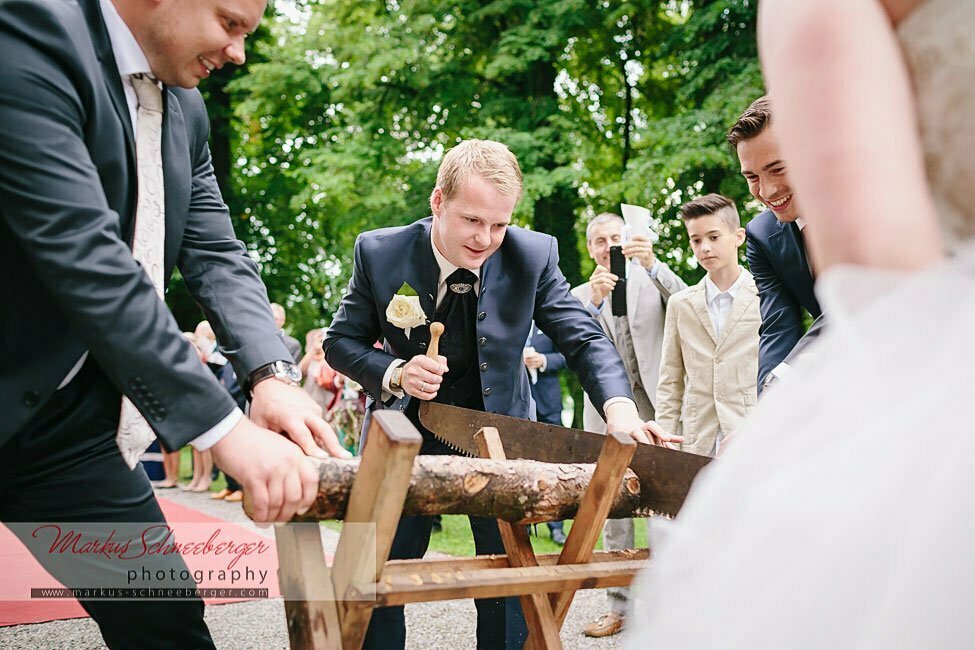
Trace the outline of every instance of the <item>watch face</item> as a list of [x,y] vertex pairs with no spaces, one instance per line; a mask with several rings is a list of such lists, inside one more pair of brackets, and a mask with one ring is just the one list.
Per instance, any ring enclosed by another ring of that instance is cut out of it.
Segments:
[[297,365],[283,361],[279,361],[275,368],[275,374],[281,378],[295,384],[300,384],[302,376],[300,370]]

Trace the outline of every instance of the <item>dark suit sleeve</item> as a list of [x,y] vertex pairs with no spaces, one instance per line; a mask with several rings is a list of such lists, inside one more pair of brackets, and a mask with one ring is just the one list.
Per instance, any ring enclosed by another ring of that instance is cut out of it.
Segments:
[[235,407],[234,402],[198,358],[192,346],[184,339],[173,317],[119,235],[119,216],[110,209],[85,139],[86,104],[92,92],[68,36],[43,4],[8,3],[0,14],[0,138],[0,214],[5,225],[30,262],[29,272],[36,274],[73,328],[71,335],[79,336],[114,384],[133,400],[167,447],[174,450],[219,422]]
[[234,233],[228,209],[223,200],[214,175],[208,143],[209,123],[201,95],[196,91],[182,91],[178,94],[188,130],[193,166],[190,208],[177,264],[189,291],[201,306],[214,329],[222,351],[234,365],[238,377],[246,377],[258,367],[277,360],[292,360],[294,355],[285,345],[274,322],[267,295],[256,265]]
[[396,357],[373,346],[381,336],[379,312],[366,268],[371,268],[363,258],[367,253],[361,235],[355,243],[353,274],[346,293],[326,334],[323,346],[328,364],[337,371],[347,376],[355,378],[374,399],[381,400],[383,375]]
[[534,319],[539,328],[553,341],[560,352],[564,355],[567,366],[579,377],[580,382],[601,416],[605,417],[602,408],[608,399],[621,396],[634,399],[619,354],[593,317],[570,292],[570,288],[558,265],[557,241],[550,237],[551,244],[546,265],[541,274],[536,294]]
[[783,284],[781,279],[771,265],[767,256],[761,245],[756,240],[757,236],[747,228],[746,257],[759,293],[762,322],[760,328],[758,388],[761,392],[764,380],[769,373],[784,360],[802,336],[804,329],[801,306],[792,293]]
[[825,328],[825,319],[822,315],[816,319],[802,337],[796,344],[784,360],[788,364],[793,364],[802,356],[807,354]]
[[566,368],[566,364],[564,356],[558,352],[544,353],[546,360],[546,366],[544,372],[548,373],[551,372],[556,372]]

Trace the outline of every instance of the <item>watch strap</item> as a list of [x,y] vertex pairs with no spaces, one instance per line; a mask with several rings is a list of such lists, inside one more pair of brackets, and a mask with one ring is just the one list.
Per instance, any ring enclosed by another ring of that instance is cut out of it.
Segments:
[[395,392],[398,392],[402,390],[402,383],[401,383],[404,363],[394,368],[390,377],[390,389]]
[[293,385],[299,385],[282,376],[279,366],[283,364],[287,366],[296,366],[292,362],[283,360],[277,360],[261,366],[248,375],[244,388],[245,392],[248,396],[252,395],[254,387],[260,382],[270,378],[275,378]]

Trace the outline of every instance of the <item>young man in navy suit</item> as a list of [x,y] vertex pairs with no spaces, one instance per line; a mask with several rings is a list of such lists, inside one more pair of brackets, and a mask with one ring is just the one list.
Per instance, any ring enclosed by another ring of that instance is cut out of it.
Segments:
[[[510,226],[511,217],[522,190],[520,168],[513,154],[499,142],[467,140],[450,150],[442,161],[430,201],[432,216],[403,227],[387,228],[362,234],[356,241],[353,276],[325,340],[326,359],[333,368],[361,384],[370,396],[368,409],[395,408],[403,410],[424,436],[421,454],[450,454],[450,449],[420,425],[417,414],[420,401],[435,401],[522,418],[535,417],[522,351],[533,321],[552,339],[612,428],[645,442],[661,430],[639,418],[619,355],[593,318],[572,295],[558,266],[557,241],[551,236]],[[516,599],[483,599],[475,602],[478,609],[478,648],[521,648],[525,624]],[[402,607],[376,609],[365,640],[365,648],[404,648],[405,626]],[[430,538],[431,517],[402,517],[394,539],[390,558],[422,558]],[[471,517],[477,553],[504,553],[495,520]],[[430,334],[424,320],[445,323],[439,359],[425,357]],[[389,303],[405,283],[416,293],[415,305],[395,313]],[[384,341],[383,350],[372,347],[376,340]]]
[[[764,96],[752,103],[727,133],[727,140],[735,150],[751,194],[768,208],[746,225],[746,256],[759,293],[762,321],[760,332],[758,389],[760,393],[768,385],[787,374],[792,361],[820,332],[822,312],[813,290],[814,280],[802,233],[805,225],[800,215],[797,201],[788,179],[786,162],[782,158],[771,126],[773,113],[769,96]],[[807,334],[804,322],[804,310],[817,320]]]

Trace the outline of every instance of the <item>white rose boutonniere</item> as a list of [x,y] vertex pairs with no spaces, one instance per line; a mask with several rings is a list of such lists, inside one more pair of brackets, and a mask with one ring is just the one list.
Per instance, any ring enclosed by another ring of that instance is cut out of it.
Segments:
[[420,305],[419,298],[415,290],[408,283],[404,283],[393,296],[387,307],[385,314],[387,321],[394,326],[403,329],[409,340],[411,328],[427,324],[428,320]]

